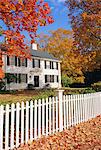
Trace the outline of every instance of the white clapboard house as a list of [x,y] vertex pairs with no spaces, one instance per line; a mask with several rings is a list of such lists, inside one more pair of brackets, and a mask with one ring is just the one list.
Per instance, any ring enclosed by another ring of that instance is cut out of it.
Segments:
[[24,60],[23,60],[19,58],[14,56],[15,57],[11,57],[4,55],[3,57],[4,67],[3,65],[4,72],[8,75],[14,76],[16,78],[13,78],[12,82],[9,82],[9,78],[6,79],[6,89],[9,89],[9,85],[11,90],[20,89],[25,89],[29,86],[27,85],[34,85],[32,86],[36,89],[39,88],[43,88],[48,86],[52,88],[60,88],[61,86],[61,73],[60,64],[61,62],[56,58],[52,55],[45,51],[41,51],[37,50],[37,46],[36,44],[32,44],[31,52],[32,58],[31,60],[25,58]]

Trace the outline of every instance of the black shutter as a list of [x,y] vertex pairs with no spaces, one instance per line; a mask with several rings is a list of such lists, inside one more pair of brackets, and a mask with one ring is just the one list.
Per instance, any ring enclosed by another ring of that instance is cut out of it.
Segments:
[[34,69],[35,67],[35,60],[33,58],[32,65]]
[[27,58],[25,58],[25,67],[27,67]]
[[44,61],[45,67],[46,70],[46,61]]
[[27,73],[26,75],[26,84],[28,82]]
[[59,77],[57,75],[57,82],[59,82]]
[[16,73],[15,76],[15,81],[17,84],[18,79],[17,81],[18,77]]
[[15,66],[17,66],[17,57],[15,55]]
[[56,64],[56,68],[58,71],[58,61]]
[[52,62],[50,60],[50,69],[52,69],[52,64],[51,66]]
[[21,66],[20,62],[21,64],[20,58],[18,58],[18,64],[19,68]]
[[52,61],[52,69],[54,69],[54,66]]
[[47,83],[47,75],[45,75],[45,83]]
[[39,69],[40,67],[40,59],[39,61]]
[[18,80],[19,78],[19,83],[21,83],[21,74],[17,75],[19,76]]
[[9,66],[10,65],[9,56],[7,56],[7,66]]

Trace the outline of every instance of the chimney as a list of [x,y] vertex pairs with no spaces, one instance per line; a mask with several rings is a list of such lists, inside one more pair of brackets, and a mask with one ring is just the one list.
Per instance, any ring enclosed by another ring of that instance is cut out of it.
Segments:
[[32,50],[37,50],[37,44],[33,43],[31,45]]

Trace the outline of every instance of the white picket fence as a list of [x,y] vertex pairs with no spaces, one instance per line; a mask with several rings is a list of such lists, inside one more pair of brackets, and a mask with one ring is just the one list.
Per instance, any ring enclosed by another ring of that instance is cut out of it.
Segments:
[[63,131],[63,130],[68,128],[69,127],[88,120],[89,119],[93,118],[101,114],[101,92],[96,93],[92,94],[69,95],[63,95],[63,91],[61,90],[60,90],[57,97],[55,97],[39,100],[32,101],[24,103],[23,101],[20,105],[20,103],[3,106],[2,104],[0,107],[0,150],[6,149],[4,150],[12,149],[19,146],[20,144],[27,143],[29,140],[32,141],[35,139],[39,138],[43,135],[49,135],[59,131]]

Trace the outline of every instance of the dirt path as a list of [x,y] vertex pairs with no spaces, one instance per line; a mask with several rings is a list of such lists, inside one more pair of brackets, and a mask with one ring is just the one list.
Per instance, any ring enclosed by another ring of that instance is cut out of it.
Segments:
[[30,144],[30,143],[19,148],[16,150],[101,150],[101,116],[99,116],[94,119],[85,123],[82,123],[76,126],[77,127],[72,127],[71,129],[63,131],[63,132],[55,134],[56,135],[48,136],[47,138],[45,137],[42,138]]

